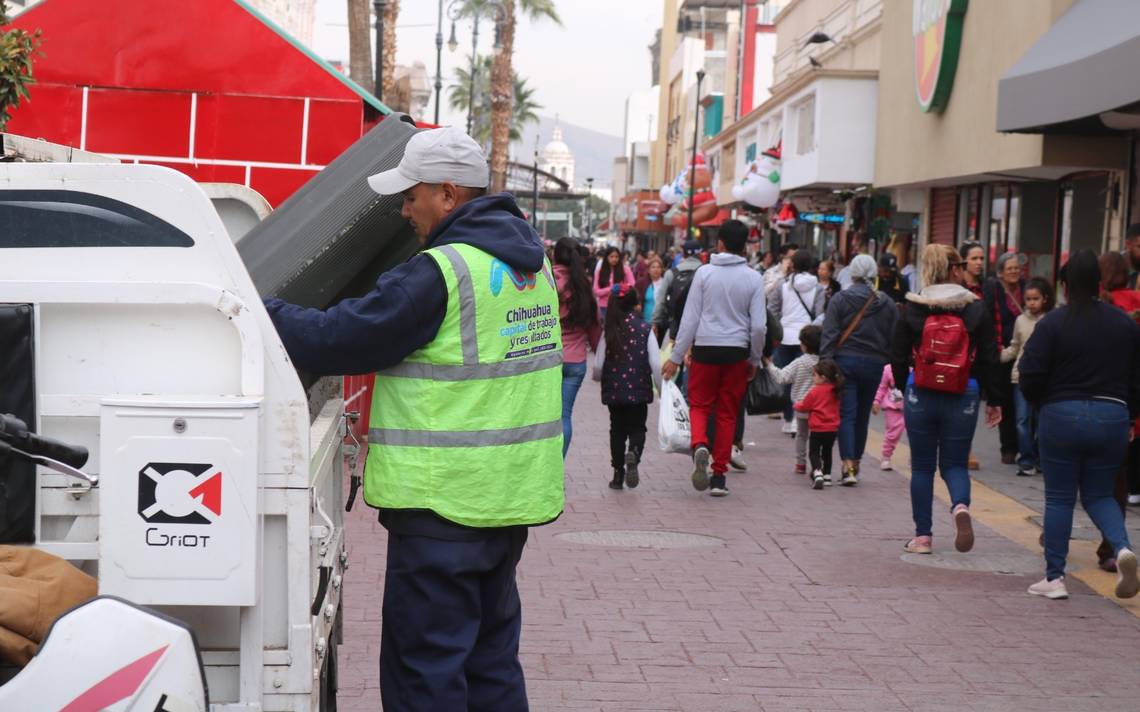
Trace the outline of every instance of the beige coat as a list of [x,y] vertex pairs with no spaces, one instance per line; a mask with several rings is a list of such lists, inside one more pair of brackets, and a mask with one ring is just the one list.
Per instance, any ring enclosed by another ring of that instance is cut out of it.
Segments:
[[1015,321],[1013,335],[1009,346],[1002,349],[1000,359],[1002,363],[1014,362],[1011,379],[1012,383],[1019,383],[1018,365],[1025,346],[1029,339],[1037,323],[1044,314],[1034,316],[1027,312],[1023,312]]
[[22,666],[27,664],[35,654],[53,622],[63,613],[97,595],[97,581],[64,560],[30,547],[0,545],[0,662]]

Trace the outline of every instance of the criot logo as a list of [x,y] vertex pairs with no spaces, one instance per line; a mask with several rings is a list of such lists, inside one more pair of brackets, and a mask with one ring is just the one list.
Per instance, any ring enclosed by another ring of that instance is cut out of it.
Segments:
[[490,274],[490,288],[493,295],[498,296],[502,290],[504,275],[508,278],[519,292],[535,288],[537,282],[535,273],[521,273],[498,259],[493,259]]
[[210,524],[218,519],[222,512],[222,473],[209,464],[163,463],[148,463],[139,473],[138,506],[139,514],[145,521],[155,523],[196,524]]

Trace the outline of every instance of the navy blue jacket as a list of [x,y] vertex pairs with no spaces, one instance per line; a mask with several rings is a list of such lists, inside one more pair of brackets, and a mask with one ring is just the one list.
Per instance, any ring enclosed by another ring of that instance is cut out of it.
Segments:
[[[374,373],[396,365],[436,337],[447,309],[447,292],[442,274],[433,258],[421,253],[379,276],[375,288],[363,297],[345,300],[325,310],[298,307],[276,299],[266,300],[266,308],[295,367],[318,376]],[[523,217],[512,194],[500,193],[470,200],[446,217],[428,237],[427,247],[459,243],[475,246],[522,272],[534,273],[541,270],[545,252],[540,237]]]

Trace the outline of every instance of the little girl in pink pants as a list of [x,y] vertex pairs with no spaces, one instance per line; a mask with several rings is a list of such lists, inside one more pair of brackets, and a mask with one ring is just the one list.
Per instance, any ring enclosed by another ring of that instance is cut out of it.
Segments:
[[886,470],[893,469],[891,458],[905,428],[903,408],[903,397],[901,391],[895,385],[891,365],[887,364],[884,368],[882,378],[874,400],[872,409],[874,413],[883,412],[885,423],[885,433],[882,445],[882,456],[881,469]]

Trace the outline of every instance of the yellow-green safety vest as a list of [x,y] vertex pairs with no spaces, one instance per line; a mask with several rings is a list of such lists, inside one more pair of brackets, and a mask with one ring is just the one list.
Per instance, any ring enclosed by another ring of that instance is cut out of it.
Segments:
[[364,482],[364,500],[374,508],[425,509],[457,524],[482,528],[541,524],[557,519],[564,506],[561,410],[562,349],[557,291],[548,262],[538,274],[522,274],[491,255],[467,244],[452,244],[426,250],[444,276],[448,296],[445,316],[435,339],[395,367],[376,374]]

